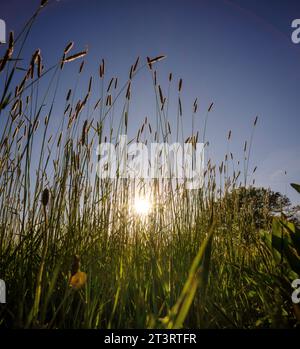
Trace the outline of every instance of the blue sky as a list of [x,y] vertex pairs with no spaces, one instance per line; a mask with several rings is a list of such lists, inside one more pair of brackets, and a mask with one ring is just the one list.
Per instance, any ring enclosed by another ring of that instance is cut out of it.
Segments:
[[[112,0],[108,1],[90,0],[53,0],[37,20],[24,54],[29,56],[37,48],[41,48],[46,66],[53,64],[60,56],[66,44],[72,39],[75,43],[74,53],[88,46],[89,52],[87,75],[96,73],[101,59],[105,58],[109,75],[118,77],[125,83],[129,68],[136,58],[164,54],[168,58],[158,64],[158,73],[162,86],[166,86],[169,72],[173,72],[175,79],[183,78],[184,129],[188,132],[191,127],[191,110],[193,101],[197,96],[199,103],[199,112],[196,118],[196,124],[201,129],[208,105],[214,101],[214,107],[208,122],[207,138],[211,141],[208,153],[217,163],[223,158],[227,148],[226,138],[229,130],[233,130],[230,150],[236,158],[242,158],[244,141],[250,137],[252,125],[256,115],[260,118],[255,132],[250,168],[258,167],[255,177],[257,185],[262,185],[287,194],[296,204],[300,201],[297,195],[289,186],[289,182],[300,182],[300,97],[300,46],[291,42],[291,21],[300,17],[300,2],[296,0],[142,0]],[[7,29],[17,32],[39,4],[39,0],[0,0],[0,17],[6,21]],[[134,92],[135,96],[131,106],[133,122],[136,127],[147,115],[151,118],[154,103],[149,76],[145,71],[137,80]],[[66,70],[67,80],[74,80],[71,70]],[[170,118],[175,118],[175,113],[171,113]],[[175,91],[173,100],[175,105],[176,97]],[[87,87],[84,81],[83,91]]]

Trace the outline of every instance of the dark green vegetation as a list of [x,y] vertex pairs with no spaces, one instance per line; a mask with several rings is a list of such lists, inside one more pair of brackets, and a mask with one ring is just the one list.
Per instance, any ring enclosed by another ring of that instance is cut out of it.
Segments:
[[[157,327],[230,328],[293,327],[297,325],[296,310],[291,301],[291,280],[299,276],[299,229],[285,218],[282,213],[289,201],[279,194],[248,185],[250,152],[253,136],[244,148],[243,187],[240,182],[241,172],[229,151],[218,168],[209,160],[207,164],[204,189],[190,192],[181,184],[174,189],[167,183],[154,182],[148,187],[142,182],[136,183],[139,192],[149,191],[154,206],[148,217],[142,218],[132,212],[131,204],[134,193],[129,182],[117,178],[113,180],[99,180],[93,173],[95,146],[105,139],[115,141],[119,134],[126,134],[131,125],[129,109],[131,98],[131,86],[137,73],[151,73],[157,110],[156,127],[145,120],[134,140],[153,142],[160,138],[171,142],[173,129],[178,142],[200,140],[199,133],[194,130],[188,139],[182,137],[180,128],[183,116],[181,101],[182,80],[178,87],[178,116],[176,125],[170,125],[168,118],[169,97],[164,97],[162,88],[158,83],[155,68],[163,57],[148,60],[144,65],[137,60],[131,68],[128,81],[120,88],[115,80],[106,80],[104,60],[100,64],[99,74],[92,77],[83,96],[76,92],[84,71],[83,62],[86,52],[73,53],[72,45],[67,46],[62,58],[51,68],[43,67],[41,53],[37,50],[28,62],[18,60],[40,8],[17,38],[10,36],[9,44],[0,64],[1,93],[0,110],[1,125],[0,146],[0,278],[5,280],[8,292],[6,305],[0,305],[0,327],[71,328],[132,328]],[[79,64],[75,85],[65,92],[59,89],[66,66]],[[87,282],[77,276],[82,288],[70,287],[70,277],[79,272],[79,262],[73,255],[79,255],[81,262],[80,269],[87,274]],[[121,115],[116,115],[113,105],[123,98]],[[212,107],[212,103],[205,113],[203,139]],[[57,106],[57,99],[60,94],[66,95],[65,105]],[[119,128],[103,131],[117,119]],[[49,126],[53,119],[60,120],[52,133]],[[281,212],[282,217],[273,219],[274,211]],[[195,100],[192,119],[194,123],[197,105]],[[170,74],[168,92],[173,81]],[[35,146],[38,137],[40,146]],[[98,98],[92,103],[93,96]]]

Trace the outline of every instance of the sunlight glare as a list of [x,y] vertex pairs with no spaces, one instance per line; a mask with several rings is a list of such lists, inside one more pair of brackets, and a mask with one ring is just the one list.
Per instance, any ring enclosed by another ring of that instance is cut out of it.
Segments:
[[150,212],[151,208],[151,204],[150,200],[146,198],[136,197],[134,203],[134,209],[137,214],[143,216],[147,216]]

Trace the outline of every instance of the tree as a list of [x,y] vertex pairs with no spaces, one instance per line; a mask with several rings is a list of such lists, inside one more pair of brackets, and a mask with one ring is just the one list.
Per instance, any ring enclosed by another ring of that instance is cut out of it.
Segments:
[[257,229],[263,228],[270,221],[271,217],[281,212],[287,213],[290,209],[291,203],[288,197],[278,192],[275,192],[269,189],[256,187],[241,187],[234,190],[224,199],[227,200],[231,200],[237,212],[248,212],[252,219]]

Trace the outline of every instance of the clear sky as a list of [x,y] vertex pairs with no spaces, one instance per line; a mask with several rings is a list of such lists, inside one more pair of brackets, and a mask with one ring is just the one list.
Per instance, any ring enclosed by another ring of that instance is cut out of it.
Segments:
[[[184,78],[183,102],[185,110],[184,126],[188,131],[191,126],[191,105],[197,96],[199,103],[199,113],[196,119],[197,126],[202,127],[207,107],[214,101],[214,107],[208,123],[207,137],[210,142],[209,154],[216,161],[222,159],[226,151],[226,139],[228,131],[232,129],[232,141],[229,149],[235,156],[241,158],[245,139],[249,139],[254,118],[258,114],[259,120],[255,134],[251,162],[251,169],[257,166],[256,183],[286,193],[296,204],[300,201],[296,194],[287,184],[291,182],[300,182],[300,87],[300,46],[291,42],[291,21],[300,17],[300,0],[108,0],[53,0],[38,19],[33,29],[26,51],[28,55],[40,47],[47,66],[56,61],[67,43],[72,39],[75,43],[74,53],[88,46],[89,54],[87,70],[91,74],[97,71],[101,59],[105,57],[110,75],[117,75],[125,81],[130,66],[138,56],[143,57],[164,54],[168,58],[159,64],[159,77],[166,83],[169,72],[173,72],[175,79]],[[6,21],[7,29],[18,32],[40,2],[35,0],[0,0],[0,17]],[[150,92],[138,87],[136,100],[132,103],[136,124],[153,111],[153,98],[147,98]],[[147,79],[142,76],[137,84],[142,87]]]

